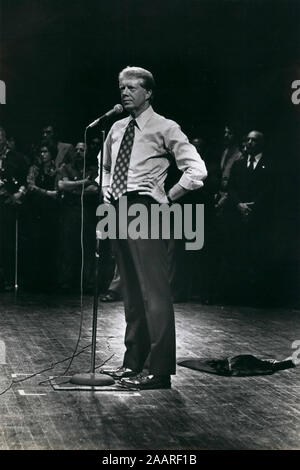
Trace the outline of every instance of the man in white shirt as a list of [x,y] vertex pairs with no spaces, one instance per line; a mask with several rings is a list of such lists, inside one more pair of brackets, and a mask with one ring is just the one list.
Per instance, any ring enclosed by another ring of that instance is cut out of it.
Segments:
[[[207,174],[204,162],[176,123],[154,112],[151,103],[153,97],[154,81],[152,74],[147,70],[137,67],[127,67],[119,73],[119,82],[122,104],[130,116],[114,123],[106,139],[103,158],[103,190],[105,203],[114,203],[117,210],[121,196],[127,196],[128,206],[137,203],[143,204],[150,210],[152,204],[170,203],[177,200],[189,191],[203,186],[203,181]],[[162,239],[128,239],[112,240],[122,281],[126,324],[125,342],[126,350],[122,366],[115,369],[106,369],[102,371],[121,381],[122,385],[131,388],[148,389],[171,388],[170,375],[175,374],[176,363],[174,314],[168,277],[168,264],[166,242]],[[182,172],[181,178],[166,195],[164,184],[172,157]]]

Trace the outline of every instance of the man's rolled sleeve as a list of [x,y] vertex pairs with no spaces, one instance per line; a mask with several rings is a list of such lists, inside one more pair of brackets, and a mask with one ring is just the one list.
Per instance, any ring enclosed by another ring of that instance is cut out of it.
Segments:
[[194,146],[189,141],[186,135],[183,133],[178,125],[174,123],[169,130],[168,135],[168,146],[175,157],[176,163],[178,167],[183,173],[182,177],[180,178],[179,183],[185,190],[193,190],[201,188],[203,185],[203,181],[207,176],[207,170],[204,162]]
[[189,190],[195,190],[200,188],[204,185],[203,181],[204,177],[199,178],[199,176],[197,179],[197,175],[190,174],[186,171],[182,176],[178,182],[184,189]]

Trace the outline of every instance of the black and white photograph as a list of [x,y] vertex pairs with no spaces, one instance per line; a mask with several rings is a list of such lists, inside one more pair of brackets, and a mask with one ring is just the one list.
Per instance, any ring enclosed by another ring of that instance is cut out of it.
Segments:
[[103,465],[200,465],[203,451],[289,451],[300,450],[300,270],[300,0],[0,0],[0,451],[13,451],[21,460],[26,451],[48,451],[49,459],[59,451],[89,451],[91,462]]

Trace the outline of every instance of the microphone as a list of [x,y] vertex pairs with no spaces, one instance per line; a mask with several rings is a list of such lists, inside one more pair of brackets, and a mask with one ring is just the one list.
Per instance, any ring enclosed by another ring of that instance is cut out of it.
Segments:
[[88,125],[87,128],[91,128],[97,125],[101,120],[106,119],[107,119],[123,112],[123,106],[120,104],[116,104],[113,108],[103,115]]

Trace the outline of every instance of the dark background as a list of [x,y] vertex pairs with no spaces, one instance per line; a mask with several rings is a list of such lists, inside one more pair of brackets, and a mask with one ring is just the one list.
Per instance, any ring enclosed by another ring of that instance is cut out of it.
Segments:
[[49,121],[57,123],[63,141],[75,143],[83,138],[84,127],[119,101],[117,74],[125,65],[137,65],[150,69],[156,78],[158,88],[155,101],[156,111],[178,121],[189,136],[202,135],[215,150],[220,144],[224,123],[234,123],[242,135],[252,129],[258,129],[265,133],[268,153],[275,171],[274,204],[274,268],[271,286],[279,291],[284,303],[298,304],[299,228],[299,143],[300,105],[296,106],[291,102],[291,82],[300,78],[300,0],[167,0],[163,1],[125,0],[0,0],[0,79],[7,83],[7,104],[0,107],[0,122],[7,130],[8,134],[16,137],[21,148],[38,139],[41,127]]

